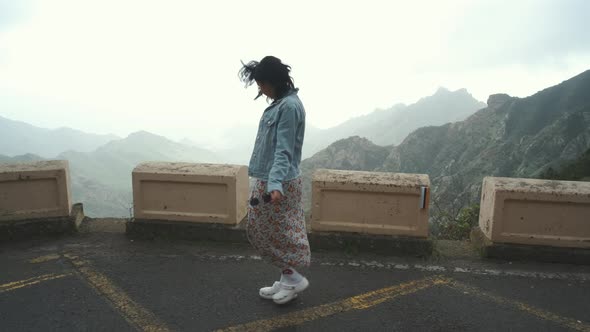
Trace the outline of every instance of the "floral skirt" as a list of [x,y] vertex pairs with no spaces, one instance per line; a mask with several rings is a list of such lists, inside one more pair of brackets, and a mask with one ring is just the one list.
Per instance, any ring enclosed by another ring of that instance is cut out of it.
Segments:
[[248,238],[253,247],[260,252],[261,256],[280,268],[295,267],[293,268],[309,266],[311,254],[306,229],[302,198],[302,181],[300,177],[283,183],[284,196],[279,203],[265,202],[263,198],[267,185],[266,181],[256,180],[251,191],[251,198],[258,200],[258,204],[248,205],[248,215],[247,230]]

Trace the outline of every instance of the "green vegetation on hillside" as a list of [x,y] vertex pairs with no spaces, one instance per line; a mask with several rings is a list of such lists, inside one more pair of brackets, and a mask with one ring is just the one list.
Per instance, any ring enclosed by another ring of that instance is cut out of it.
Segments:
[[565,164],[557,170],[551,167],[550,167],[545,171],[541,174],[541,178],[555,180],[583,181],[590,181],[590,148],[586,152],[574,161]]

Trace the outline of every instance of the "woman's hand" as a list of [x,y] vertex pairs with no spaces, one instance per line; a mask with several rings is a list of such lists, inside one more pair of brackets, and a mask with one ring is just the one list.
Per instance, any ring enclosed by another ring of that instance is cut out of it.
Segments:
[[277,204],[275,203],[279,203],[282,200],[283,196],[279,191],[275,190],[271,192],[271,202]]

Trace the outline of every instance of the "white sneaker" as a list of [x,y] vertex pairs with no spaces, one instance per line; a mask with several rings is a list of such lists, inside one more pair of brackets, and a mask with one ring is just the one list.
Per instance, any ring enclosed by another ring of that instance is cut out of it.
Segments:
[[297,297],[297,293],[304,291],[309,285],[308,280],[304,277],[298,284],[294,285],[288,285],[280,282],[280,290],[272,296],[273,301],[278,304],[284,304],[288,302]]
[[268,299],[273,299],[273,295],[279,292],[281,288],[281,284],[279,281],[275,281],[272,287],[264,287],[259,290],[259,294],[261,298]]

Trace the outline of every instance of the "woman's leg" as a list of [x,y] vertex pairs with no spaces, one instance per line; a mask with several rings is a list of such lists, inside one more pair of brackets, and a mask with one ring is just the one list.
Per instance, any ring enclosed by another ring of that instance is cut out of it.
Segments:
[[[266,183],[262,181],[257,181],[253,193],[253,198],[258,198],[258,205],[249,207],[248,228],[248,235],[251,243],[261,254],[261,256],[267,259],[281,270],[281,278],[279,282],[275,282],[272,286],[261,288],[259,292],[261,297],[268,299],[272,298],[278,303],[285,303],[296,297],[296,293],[305,289],[309,282],[295,268],[308,266],[310,262],[310,252],[305,223],[302,201],[302,183],[300,178],[283,183],[284,193],[282,201],[277,204],[264,202],[262,198],[266,188]],[[287,286],[284,290],[281,285]]]
[[284,269],[281,272],[281,277],[280,282],[286,284],[291,285],[295,285],[299,283],[304,277],[297,271],[293,268],[289,267]]

